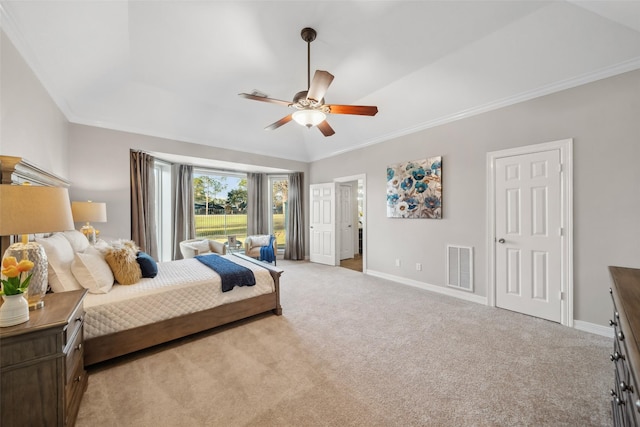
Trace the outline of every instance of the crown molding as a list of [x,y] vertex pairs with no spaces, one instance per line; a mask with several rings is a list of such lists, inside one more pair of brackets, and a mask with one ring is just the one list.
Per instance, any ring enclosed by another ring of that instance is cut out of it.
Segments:
[[309,161],[315,161],[333,157],[346,153],[424,130],[509,106],[576,87],[635,70],[640,69],[640,56],[623,62],[588,73],[534,89],[512,96],[501,99],[424,122],[415,126],[409,127],[370,139],[362,144],[338,151],[326,156],[313,158]]

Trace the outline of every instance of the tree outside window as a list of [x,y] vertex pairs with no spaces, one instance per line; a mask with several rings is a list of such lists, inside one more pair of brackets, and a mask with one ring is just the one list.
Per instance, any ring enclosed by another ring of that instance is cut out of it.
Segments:
[[240,174],[199,170],[195,173],[193,181],[194,197],[194,206],[196,237],[208,238],[223,242],[227,241],[228,236],[233,235],[240,241],[244,241],[247,233],[247,184],[246,175]]
[[217,195],[227,189],[226,177],[216,177],[209,175],[201,175],[194,177],[193,181],[194,191],[195,211],[196,215],[201,214],[207,215],[215,213],[214,211],[217,209],[223,208],[220,199],[216,199],[216,195]]

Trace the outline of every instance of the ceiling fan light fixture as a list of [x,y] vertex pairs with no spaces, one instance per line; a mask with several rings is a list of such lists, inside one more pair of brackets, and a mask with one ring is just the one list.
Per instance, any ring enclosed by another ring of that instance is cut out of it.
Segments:
[[322,111],[313,109],[302,109],[297,111],[292,114],[292,118],[299,124],[310,128],[319,124],[326,119],[326,115]]
[[294,109],[294,112],[267,126],[264,130],[274,130],[287,123],[294,121],[307,128],[316,127],[326,137],[333,136],[335,132],[326,119],[328,114],[339,114],[373,116],[377,114],[378,110],[376,106],[361,106],[353,105],[325,104],[324,96],[334,77],[330,72],[323,70],[316,70],[312,81],[311,77],[310,56],[310,44],[315,39],[317,34],[314,29],[307,27],[301,31],[302,38],[307,44],[307,89],[296,93],[292,102],[271,98],[255,90],[251,94],[243,93],[238,94],[247,99],[282,105]]

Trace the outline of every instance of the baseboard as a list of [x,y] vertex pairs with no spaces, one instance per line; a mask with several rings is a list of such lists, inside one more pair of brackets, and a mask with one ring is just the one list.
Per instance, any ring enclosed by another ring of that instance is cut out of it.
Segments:
[[[466,292],[426,283],[418,281],[373,270],[366,270],[365,274],[395,282],[401,284],[414,287],[433,292],[453,297],[472,302],[484,305],[488,304],[487,298]],[[578,330],[610,338],[614,338],[614,332],[613,328],[578,320],[574,320],[574,328]]]
[[614,330],[612,327],[604,326],[583,321],[578,320],[574,320],[574,328],[583,331],[603,336],[610,338],[614,338]]
[[365,274],[399,283],[405,285],[414,287],[433,292],[457,298],[484,305],[487,305],[487,298],[470,293],[449,288],[430,284],[402,277],[380,272],[373,270],[366,270]]

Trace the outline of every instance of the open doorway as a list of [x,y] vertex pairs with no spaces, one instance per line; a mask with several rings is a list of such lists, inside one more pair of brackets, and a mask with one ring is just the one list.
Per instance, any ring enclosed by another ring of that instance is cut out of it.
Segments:
[[336,179],[337,184],[336,211],[336,229],[337,233],[336,240],[337,246],[336,251],[339,256],[339,266],[361,272],[365,271],[365,258],[366,246],[365,242],[366,230],[365,175],[346,177]]

